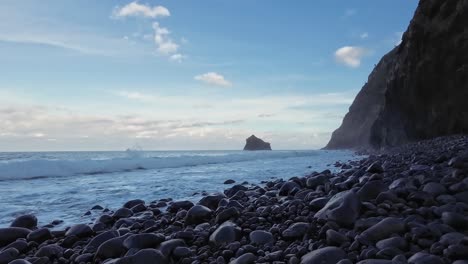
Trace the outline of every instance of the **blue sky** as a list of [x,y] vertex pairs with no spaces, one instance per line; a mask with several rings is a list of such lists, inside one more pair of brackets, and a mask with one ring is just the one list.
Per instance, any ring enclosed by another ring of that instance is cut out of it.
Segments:
[[146,149],[241,149],[249,134],[255,134],[271,142],[275,149],[307,149],[324,147],[332,131],[338,127],[349,106],[374,66],[383,55],[398,44],[417,6],[417,0],[359,0],[347,1],[327,0],[286,2],[261,0],[215,1],[149,0],[145,1],[45,0],[3,0],[0,4],[0,73],[0,151],[53,150],[122,150],[137,144]]

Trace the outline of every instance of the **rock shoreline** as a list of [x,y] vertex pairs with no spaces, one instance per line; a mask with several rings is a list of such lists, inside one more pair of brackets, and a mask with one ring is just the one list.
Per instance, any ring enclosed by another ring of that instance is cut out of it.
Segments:
[[342,170],[336,174],[327,170],[302,177],[264,182],[262,186],[247,185],[235,185],[221,193],[204,196],[197,204],[187,201],[158,200],[148,204],[141,200],[131,200],[114,212],[105,212],[91,224],[79,224],[59,231],[37,226],[37,219],[32,215],[21,216],[12,223],[10,228],[0,228],[0,264],[55,263],[229,263],[347,264],[351,263],[370,264],[402,263],[468,264],[468,177],[468,136],[453,136],[419,142],[388,150],[361,160],[344,164],[336,163]]

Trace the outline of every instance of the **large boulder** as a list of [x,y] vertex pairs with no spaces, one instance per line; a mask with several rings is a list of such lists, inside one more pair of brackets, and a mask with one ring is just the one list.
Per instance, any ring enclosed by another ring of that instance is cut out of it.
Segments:
[[23,215],[18,217],[11,223],[11,227],[18,227],[30,229],[33,229],[37,227],[37,222],[38,222],[37,218],[33,215]]
[[466,0],[453,0],[441,1],[429,0],[421,1],[407,30],[403,35],[401,43],[381,59],[370,75],[368,81],[356,97],[341,125],[333,134],[326,148],[332,149],[341,148],[366,147],[380,148],[418,140],[453,134],[468,134],[468,105],[465,100],[468,96],[468,67],[466,63],[468,59],[468,43],[466,39],[466,29],[463,25],[468,25],[468,5]]
[[315,214],[316,218],[324,220],[330,220],[335,222],[343,226],[353,226],[360,213],[360,209],[361,205],[359,198],[355,192],[351,191],[347,191],[341,192],[333,196],[323,208]]
[[207,221],[211,218],[212,214],[212,210],[202,205],[196,205],[191,208],[188,211],[185,219],[185,223],[188,225],[193,224],[199,224]]
[[233,223],[229,221],[222,223],[210,236],[209,239],[210,243],[214,244],[214,245],[218,246],[230,243],[235,241],[239,239],[241,234],[241,229]]
[[244,150],[252,151],[259,150],[271,150],[271,146],[270,143],[266,142],[259,138],[258,138],[254,135],[253,135],[246,139],[246,144],[244,148]]

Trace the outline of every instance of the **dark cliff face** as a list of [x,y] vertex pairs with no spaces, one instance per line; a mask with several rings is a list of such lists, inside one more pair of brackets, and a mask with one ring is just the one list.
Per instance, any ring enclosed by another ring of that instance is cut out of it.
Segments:
[[380,148],[444,135],[468,133],[468,0],[421,0],[407,31],[404,33],[402,43],[382,58],[371,74],[367,83],[358,94],[339,128],[334,132],[326,149],[364,147]]
[[254,135],[253,135],[246,139],[246,144],[244,148],[244,150],[252,151],[257,150],[271,150],[271,148],[270,143],[266,142],[259,138],[258,138]]

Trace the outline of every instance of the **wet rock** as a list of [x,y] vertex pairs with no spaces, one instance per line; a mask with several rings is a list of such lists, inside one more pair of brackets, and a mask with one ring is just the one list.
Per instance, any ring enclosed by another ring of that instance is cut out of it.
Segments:
[[376,247],[380,250],[382,250],[388,248],[396,248],[402,250],[406,250],[408,246],[408,244],[406,240],[404,238],[397,236],[398,237],[393,237],[381,240],[376,243]]
[[14,248],[9,248],[5,250],[0,252],[0,264],[7,264],[17,258],[19,254],[18,250]]
[[381,163],[377,161],[373,163],[366,169],[366,172],[373,173],[383,173],[384,171],[384,170],[381,164],[379,164]]
[[234,218],[236,218],[241,215],[240,214],[239,209],[236,207],[232,207],[225,209],[218,214],[215,221],[217,222],[215,223],[222,223],[228,220]]
[[328,245],[331,246],[340,246],[348,240],[346,236],[332,229],[330,229],[326,231],[326,240]]
[[20,254],[21,253],[25,253],[29,248],[29,245],[25,240],[19,239],[9,244],[2,249],[3,250],[5,250],[9,248],[14,248],[18,250]]
[[248,264],[255,263],[256,257],[254,254],[250,253],[246,253],[229,262],[229,264]]
[[297,239],[301,238],[306,234],[308,233],[310,226],[310,224],[309,223],[301,222],[297,222],[299,223],[295,223],[290,226],[285,230],[282,232],[282,236],[286,239]]
[[86,254],[82,254],[78,256],[75,260],[76,263],[87,263],[91,262],[93,258],[93,254],[89,253],[84,253]]
[[162,242],[158,249],[163,255],[167,257],[171,255],[176,247],[185,247],[186,245],[183,239],[172,239],[167,241]]
[[145,204],[145,201],[144,201],[140,199],[134,199],[136,200],[131,200],[125,203],[123,207],[129,209],[130,209],[140,204]]
[[62,257],[64,249],[61,247],[57,245],[53,244],[49,245],[47,245],[43,247],[39,248],[40,249],[36,252],[35,257],[46,257],[50,259],[57,259],[61,257]]
[[368,259],[364,260],[357,262],[357,264],[392,264],[394,263],[390,260],[380,259]]
[[189,209],[188,211],[185,219],[185,223],[189,225],[192,224],[199,224],[205,222],[210,219],[212,215],[212,210],[202,205],[196,205]]
[[18,227],[22,228],[33,229],[37,227],[37,218],[33,215],[23,215],[18,217],[11,223],[10,227]]
[[261,245],[265,244],[272,243],[274,242],[274,238],[272,234],[270,232],[261,230],[255,230],[249,234],[250,241],[256,244]]
[[365,184],[360,189],[357,193],[361,201],[369,201],[374,199],[381,193],[387,190],[388,189],[386,184],[382,181],[378,180],[374,181],[370,181]]
[[328,180],[329,176],[320,174],[322,175],[320,175],[314,176],[307,179],[306,184],[307,187],[313,189],[315,189],[317,186],[325,184]]
[[115,213],[111,216],[115,219],[119,219],[131,217],[133,214],[132,210],[128,209],[130,208],[121,208],[114,212]]
[[99,247],[101,245],[105,242],[113,238],[115,238],[119,236],[119,234],[118,232],[114,230],[109,230],[111,231],[106,231],[96,236],[87,244],[83,250],[83,253],[94,253]]
[[411,257],[409,258],[408,263],[411,264],[444,264],[444,262],[440,257],[426,253],[418,252]]
[[46,228],[43,228],[35,230],[28,234],[27,239],[29,241],[33,241],[39,243],[39,244],[51,238],[52,238],[52,236],[50,230]]
[[291,194],[294,189],[299,190],[301,187],[297,183],[292,181],[287,181],[289,182],[285,182],[281,187],[278,193],[279,196],[286,196]]
[[16,259],[18,260],[14,260],[8,263],[9,264],[32,264],[32,263],[24,259]]
[[378,223],[376,225],[372,226],[363,232],[360,236],[366,240],[374,241],[378,241],[387,238],[393,234],[400,234],[404,232],[406,228],[405,222],[401,219],[396,218],[392,217],[389,217],[382,220]]
[[346,254],[342,249],[335,247],[323,247],[325,248],[318,249],[304,255],[301,259],[301,264],[314,264],[318,263],[323,264],[336,264],[337,262],[346,258]]
[[111,258],[116,258],[120,257],[127,252],[127,248],[123,245],[123,241],[127,238],[127,236],[123,236],[121,237],[113,238],[106,241],[99,246],[96,252],[95,257],[99,258],[99,259],[103,260]]
[[223,183],[226,184],[233,184],[236,182],[234,180],[230,179],[227,180]]
[[65,233],[65,236],[74,236],[82,238],[88,237],[94,234],[93,230],[88,225],[84,224],[78,224],[73,226]]
[[446,193],[447,191],[447,190],[442,184],[435,182],[431,182],[424,185],[423,191],[431,194],[435,197]]
[[188,201],[176,201],[178,202],[173,202],[167,209],[167,211],[171,213],[175,213],[179,211],[181,209],[185,210],[189,210],[190,208],[194,206],[194,205],[192,202]]
[[222,223],[210,236],[209,239],[210,243],[211,243],[217,246],[221,246],[221,245],[230,243],[239,239],[241,230],[233,223],[229,221]]
[[451,212],[446,212],[442,213],[442,222],[454,228],[459,229],[466,229],[468,226],[468,219],[463,215],[457,213]]
[[199,204],[209,208],[212,210],[216,210],[218,207],[219,202],[227,196],[221,193],[216,193],[218,194],[214,194],[203,197],[198,203]]
[[155,248],[165,240],[164,236],[160,234],[144,233],[142,234],[137,234],[131,235],[127,238],[124,240],[123,245],[125,248],[130,249],[135,248],[133,249]]
[[14,241],[19,238],[26,238],[29,233],[32,232],[28,229],[19,227],[11,227],[9,228],[0,228],[0,247],[4,246]]
[[144,249],[139,251],[135,254],[134,255],[122,258],[116,261],[115,264],[149,264],[147,263],[169,264],[169,262],[163,254],[159,251],[155,249]]
[[335,222],[343,226],[352,226],[358,217],[360,212],[360,202],[358,196],[352,191],[345,191],[339,193],[332,197],[328,203],[319,211],[315,215],[316,218],[326,220],[330,220]]

